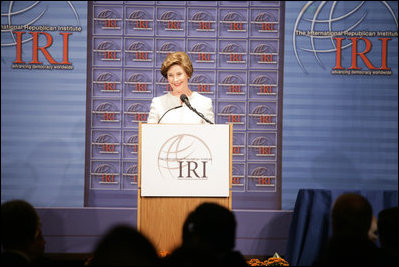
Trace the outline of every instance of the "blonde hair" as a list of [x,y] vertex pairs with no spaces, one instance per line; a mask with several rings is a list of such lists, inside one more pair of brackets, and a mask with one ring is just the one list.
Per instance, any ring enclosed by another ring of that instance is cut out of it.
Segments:
[[170,53],[166,58],[162,64],[161,69],[161,73],[163,77],[167,78],[167,73],[170,67],[174,65],[178,65],[182,67],[186,73],[189,79],[192,76],[193,72],[193,68],[192,63],[189,57],[185,52],[180,51],[178,52]]

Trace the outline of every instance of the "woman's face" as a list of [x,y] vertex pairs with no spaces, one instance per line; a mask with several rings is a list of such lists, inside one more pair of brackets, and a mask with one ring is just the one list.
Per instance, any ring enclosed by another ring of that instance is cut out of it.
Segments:
[[188,76],[184,70],[180,65],[172,65],[167,72],[167,75],[168,81],[172,89],[172,95],[178,96],[182,94],[188,94],[190,91],[188,87],[188,81],[189,77]]

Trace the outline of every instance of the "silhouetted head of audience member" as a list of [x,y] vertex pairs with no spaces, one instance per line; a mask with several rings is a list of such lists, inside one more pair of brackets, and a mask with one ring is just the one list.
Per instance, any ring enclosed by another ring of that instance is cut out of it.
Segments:
[[344,265],[353,266],[357,265],[362,266],[373,266],[380,265],[384,266],[391,263],[387,259],[383,257],[379,249],[369,236],[369,232],[371,228],[372,220],[372,207],[366,198],[358,194],[350,193],[346,193],[338,197],[334,203],[332,209],[331,216],[333,233],[326,246],[320,253],[313,266],[339,266]]
[[235,244],[236,220],[234,215],[231,211],[224,207],[215,203],[203,203],[188,215],[183,226],[183,240],[182,245],[173,251],[172,254],[167,256],[164,260],[165,265],[170,266],[247,266],[245,259],[239,251],[234,251]]
[[2,264],[8,265],[19,264],[24,264],[35,261],[44,254],[45,244],[41,230],[41,221],[34,207],[24,200],[13,200],[5,202],[1,206],[1,243],[3,247],[2,258]]
[[92,259],[88,265],[99,266],[155,266],[160,264],[160,260],[152,243],[143,235],[134,228],[127,225],[117,225],[104,235],[95,249]]
[[377,226],[378,224],[379,238],[380,244],[382,248],[386,248],[391,249],[397,253],[398,253],[398,233],[399,235],[398,228],[398,206],[389,208],[383,210],[379,212],[378,217]]
[[226,208],[220,205],[213,203],[203,203],[197,207],[194,211],[189,214],[183,226],[183,246],[196,247],[206,247],[218,251],[228,251],[233,249],[235,245],[235,240],[236,222],[234,214]]
[[368,234],[372,220],[372,208],[370,204],[366,198],[358,194],[350,193],[346,193],[348,194],[343,194],[337,198],[333,205],[331,217],[332,223],[333,236],[350,236],[362,238],[368,238]]

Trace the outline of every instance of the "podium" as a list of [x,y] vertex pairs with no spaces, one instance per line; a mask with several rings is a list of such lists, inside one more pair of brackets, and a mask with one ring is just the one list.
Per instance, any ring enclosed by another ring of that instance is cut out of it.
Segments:
[[138,192],[137,229],[147,237],[154,245],[158,251],[171,251],[181,244],[183,224],[188,214],[203,202],[211,202],[219,204],[231,210],[232,202],[231,198],[232,152],[232,125],[155,124],[140,123],[139,127]]

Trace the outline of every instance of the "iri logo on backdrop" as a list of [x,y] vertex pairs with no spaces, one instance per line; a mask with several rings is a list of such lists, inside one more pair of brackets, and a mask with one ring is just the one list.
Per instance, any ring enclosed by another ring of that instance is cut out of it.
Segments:
[[179,11],[177,10],[166,10],[160,14],[157,20],[159,26],[161,30],[166,31],[184,31],[184,24],[185,20],[183,19],[183,15],[176,11]]
[[[34,2],[26,1],[2,1],[1,8],[1,34],[2,62],[7,60],[3,53],[8,55],[15,55],[10,57],[13,64],[10,66],[14,69],[59,70],[73,70],[74,68],[69,58],[70,48],[70,40],[75,33],[83,31],[80,22],[78,13],[71,0],[67,1],[64,7],[62,17],[60,24],[51,25],[48,18],[59,12],[59,4],[52,1],[38,1]],[[62,23],[67,25],[59,25]]]
[[232,73],[234,74],[229,74],[223,77],[221,76],[222,80],[221,80],[218,85],[226,95],[245,95],[246,93],[246,84],[243,77],[238,73]]
[[[227,11],[227,14],[225,14],[220,22],[223,30],[229,32],[246,32],[247,30],[247,18],[244,17],[244,15],[239,13],[240,12],[232,11]],[[242,13],[246,13],[245,9]]]
[[301,69],[306,73],[307,69],[303,62],[310,62],[309,57],[313,57],[315,62],[323,69],[328,68],[335,75],[391,75],[392,73],[388,60],[397,61],[397,54],[395,59],[389,56],[389,48],[393,38],[398,38],[398,25],[397,14],[387,1],[353,1],[345,3],[338,1],[325,1],[319,2],[309,1],[302,8],[294,24],[292,44],[295,57]]
[[120,144],[116,137],[111,134],[106,133],[108,134],[103,134],[97,137],[93,143],[91,144],[94,145],[97,149],[98,153],[103,154],[119,154],[119,153],[118,149]]
[[245,134],[244,132],[234,132],[233,137],[233,145],[232,149],[233,157],[234,160],[244,160],[245,152],[245,143],[246,139]]
[[255,56],[257,65],[258,64],[276,64],[277,62],[277,55],[278,57],[277,49],[275,48],[270,44],[258,44],[250,54],[251,56]]
[[240,128],[245,128],[245,115],[246,117],[245,108],[245,103],[243,102],[234,102],[226,104],[223,104],[219,102],[218,106],[220,110],[217,114],[219,123],[231,123],[238,126],[243,126]]
[[125,146],[128,153],[136,155],[138,154],[138,147],[139,139],[137,134],[135,134],[130,136],[129,136],[126,141],[123,145]]
[[198,92],[202,94],[212,94],[213,96],[214,92],[215,82],[211,80],[211,78],[205,72],[204,74],[196,72],[199,73],[194,75],[193,76],[189,81],[189,87],[193,89],[197,89],[197,93]]
[[184,180],[188,179],[193,180],[208,180],[207,171],[212,162],[212,155],[210,150],[206,143],[200,138],[196,136],[188,134],[181,134],[169,138],[161,147],[158,153],[158,170],[164,178],[180,180]]
[[151,47],[142,41],[135,41],[130,44],[128,44],[128,46],[125,52],[127,54],[126,59],[135,62],[151,62],[152,60],[152,55],[153,51]]
[[147,93],[149,94],[153,92],[148,87],[152,85],[152,83],[148,77],[143,73],[134,73],[132,74],[131,74],[127,81],[125,83],[129,89],[130,92],[135,94],[140,93]]
[[147,121],[148,113],[149,113],[147,108],[148,107],[141,103],[134,103],[127,106],[127,110],[123,113],[129,118],[130,118],[130,122],[136,123],[140,122],[144,122]]
[[94,19],[95,23],[99,23],[101,25],[101,29],[104,30],[120,30],[121,28],[119,24],[120,24],[122,20],[121,17],[116,10],[108,9],[101,9],[103,10],[99,10],[97,15],[96,15]]
[[244,164],[233,164],[232,171],[232,186],[235,187],[242,186],[244,185],[243,182],[245,178],[244,171],[245,171]]
[[276,172],[274,164],[256,164],[253,163],[248,166],[249,170],[248,171],[248,191],[267,191],[272,192],[276,190]]
[[123,175],[128,182],[129,184],[133,185],[137,185],[138,177],[138,168],[137,164],[132,164],[128,166],[126,170],[123,174]]
[[173,53],[178,51],[178,47],[177,44],[172,41],[169,42],[167,41],[160,46],[159,50],[156,51],[159,53],[166,54]]
[[198,32],[214,32],[215,30],[215,25],[216,21],[214,17],[209,13],[206,11],[202,10],[195,13],[188,22],[192,24],[194,29]]
[[173,53],[179,51],[184,51],[184,40],[175,38],[173,39],[157,39],[156,42],[156,53],[157,60],[156,62],[158,66],[161,66],[162,62],[164,61],[168,54]]
[[108,123],[119,122],[120,122],[120,117],[119,119],[120,112],[118,107],[112,102],[102,102],[96,106],[95,110],[92,111],[92,112],[100,122]]
[[262,103],[250,102],[250,111],[249,115],[248,115],[251,121],[251,122],[256,123],[257,126],[272,126],[269,128],[274,128],[276,127],[276,123],[277,115],[275,110],[276,106],[276,102],[266,102]]
[[114,185],[119,184],[119,179],[116,179],[120,176],[119,175],[118,167],[113,164],[109,163],[102,163],[98,164],[93,164],[94,166],[93,165],[94,170],[91,172],[91,176],[95,177],[95,181],[96,180],[98,184],[103,184]]
[[253,132],[248,133],[248,159],[253,160],[272,161],[276,159],[277,149],[276,143],[277,141],[277,137],[276,133],[264,133],[262,134]]
[[223,47],[219,54],[224,55],[225,59],[226,64],[245,64],[246,62],[246,52],[243,46],[239,43],[229,43]]
[[94,86],[95,89],[99,89],[100,92],[105,93],[118,93],[121,91],[120,88],[121,83],[120,79],[115,73],[109,72],[103,72],[99,74],[93,82]]
[[276,17],[276,15],[272,14],[271,10],[267,10],[269,11],[263,11],[257,14],[255,18],[251,23],[255,25],[256,28],[259,33],[266,33],[277,32],[278,20]]
[[193,61],[197,63],[214,63],[215,61],[215,52],[214,48],[209,45],[208,43],[204,42],[198,42],[191,46],[189,53],[188,51],[188,53],[192,55],[191,59],[195,59]]
[[152,27],[153,20],[152,16],[150,16],[146,10],[134,10],[129,14],[127,19],[125,19],[127,22],[128,28],[137,31],[151,31],[153,26]]
[[98,46],[97,44],[96,49],[93,50],[93,53],[97,56],[96,59],[98,58],[102,61],[121,61],[121,53],[120,44],[117,43],[116,40],[109,39],[105,40],[98,39]]
[[256,95],[259,96],[276,96],[277,86],[276,82],[267,74],[259,74],[253,79],[249,85],[250,88],[253,88],[254,91],[256,91]]

